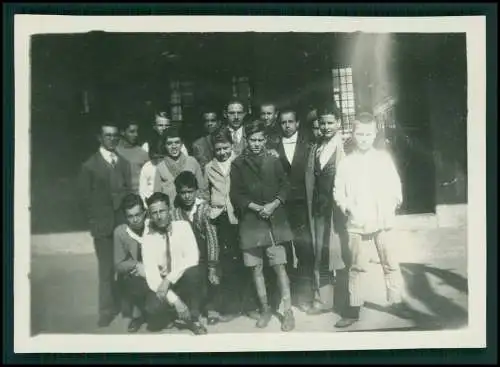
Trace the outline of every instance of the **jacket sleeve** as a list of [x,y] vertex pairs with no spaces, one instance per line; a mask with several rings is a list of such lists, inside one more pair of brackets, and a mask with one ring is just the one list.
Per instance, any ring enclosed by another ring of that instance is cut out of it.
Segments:
[[349,208],[347,192],[348,177],[347,176],[347,167],[346,160],[342,160],[338,165],[334,183],[333,196],[335,201],[342,211],[345,213]]
[[130,273],[134,269],[137,264],[137,261],[133,259],[130,255],[126,250],[124,240],[120,233],[121,230],[118,226],[114,231],[114,236],[113,234],[114,242],[114,259],[115,271],[119,274],[124,275]]
[[231,166],[230,175],[230,199],[232,204],[235,209],[241,213],[246,210],[251,202],[248,193],[246,184],[243,180],[239,166],[233,162]]
[[133,191],[132,185],[132,181],[131,164],[124,158],[122,158],[124,162],[124,176],[125,188],[125,192],[126,194],[134,192]]
[[200,164],[193,158],[194,169],[194,173],[198,183],[198,196],[203,199],[208,200],[208,183],[205,176],[202,171]]
[[203,215],[204,224],[206,235],[207,248],[208,256],[208,266],[215,266],[218,264],[219,254],[219,245],[216,228],[209,216],[209,206],[206,206]]
[[288,176],[285,172],[281,163],[279,159],[275,158],[274,157],[275,174],[279,182],[279,191],[276,198],[281,201],[282,204],[284,204],[288,198],[291,189],[291,185]]
[[139,178],[139,194],[141,198],[144,202],[145,203],[147,198],[153,193],[149,192],[151,191],[148,187],[148,178],[147,176],[149,164],[147,163],[141,168]]

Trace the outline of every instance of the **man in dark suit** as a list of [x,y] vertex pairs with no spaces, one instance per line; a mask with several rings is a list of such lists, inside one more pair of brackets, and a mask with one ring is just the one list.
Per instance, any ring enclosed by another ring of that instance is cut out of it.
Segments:
[[124,222],[123,214],[120,209],[121,202],[126,194],[132,191],[131,186],[131,172],[130,165],[127,160],[117,154],[116,149],[119,140],[118,129],[116,124],[105,122],[100,125],[98,140],[101,146],[82,166],[79,179],[79,186],[83,207],[86,213],[93,239],[98,262],[99,284],[99,317],[98,326],[103,327],[108,326],[117,314],[116,290],[114,279],[114,269],[113,232],[116,226]]
[[[292,289],[299,308],[305,312],[310,308],[313,297],[312,281],[313,277],[313,263],[314,257],[308,222],[305,183],[305,172],[310,145],[308,140],[303,133],[299,133],[300,122],[295,111],[291,109],[284,109],[278,119],[281,129],[281,135],[277,147],[279,157],[291,186],[290,195],[284,207],[294,235],[294,246],[287,246],[288,267],[287,271],[292,281]],[[293,250],[295,250],[298,263],[298,267],[295,272],[292,266]]]
[[281,130],[279,124],[278,117],[279,113],[275,103],[265,102],[260,105],[260,110],[259,112],[261,120],[265,121],[266,124],[267,148],[272,150],[276,150],[281,138]]
[[207,135],[204,136],[198,139],[194,142],[192,147],[193,155],[200,165],[203,171],[204,171],[206,164],[211,161],[214,157],[214,150],[213,135],[215,131],[217,131],[221,124],[218,114],[214,110],[210,109],[206,109],[203,114],[204,126]]

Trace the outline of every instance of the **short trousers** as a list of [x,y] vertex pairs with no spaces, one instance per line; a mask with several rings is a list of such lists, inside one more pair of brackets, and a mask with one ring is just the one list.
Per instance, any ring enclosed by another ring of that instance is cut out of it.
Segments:
[[281,245],[274,245],[276,246],[259,247],[243,250],[243,260],[246,267],[253,267],[264,264],[264,256],[267,258],[269,266],[279,265],[283,265],[287,263],[286,253],[285,248]]

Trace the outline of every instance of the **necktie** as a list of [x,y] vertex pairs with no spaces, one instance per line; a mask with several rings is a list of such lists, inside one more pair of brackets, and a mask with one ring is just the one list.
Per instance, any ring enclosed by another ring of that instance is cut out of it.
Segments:
[[233,130],[232,135],[233,144],[237,144],[238,142],[237,130]]
[[172,261],[171,256],[171,252],[169,235],[167,232],[166,237],[166,270],[168,275],[170,273],[172,268],[171,261]]
[[111,154],[111,166],[114,167],[116,166],[117,158],[115,154]]

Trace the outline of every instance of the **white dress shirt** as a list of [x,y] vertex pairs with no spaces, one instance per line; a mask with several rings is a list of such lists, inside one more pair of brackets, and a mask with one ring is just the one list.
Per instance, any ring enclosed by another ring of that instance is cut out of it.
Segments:
[[139,178],[139,194],[145,203],[145,200],[154,193],[154,186],[156,171],[156,166],[151,161],[147,161],[144,165],[141,170]]
[[241,141],[243,134],[243,126],[242,126],[236,130],[232,129],[234,128],[229,127],[230,132],[233,139],[233,144],[237,144]]
[[290,164],[292,164],[293,159],[296,147],[298,135],[298,132],[296,132],[289,138],[283,137],[282,140],[283,146],[285,153],[287,159]]
[[[336,150],[339,145],[340,144],[342,144],[341,136],[338,132],[335,136],[330,139],[327,143],[322,145],[318,148],[320,152],[319,153],[319,159],[321,170],[326,165]],[[339,142],[340,139],[340,143]]]
[[[173,221],[171,224],[171,229],[168,233],[170,242],[171,268],[170,272],[164,277],[174,284],[180,279],[185,271],[189,268],[197,265],[199,261],[199,251],[195,237],[190,224],[186,221]],[[163,281],[162,272],[167,268],[167,234],[160,233],[149,227],[143,238],[142,245],[142,254],[147,284],[152,291],[156,292]],[[172,297],[167,294],[167,300]]]
[[111,165],[113,165],[117,163],[118,159],[118,157],[116,153],[112,152],[107,150],[102,147],[99,148],[100,153],[106,162],[107,162]]
[[348,227],[349,232],[366,234],[373,233],[379,230],[390,229],[394,224],[396,207],[402,202],[402,190],[400,178],[392,158],[387,152],[373,149],[365,153],[354,152],[340,161],[335,180],[334,197],[340,208],[349,212]]

